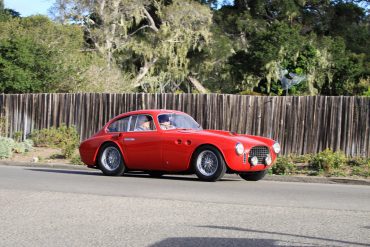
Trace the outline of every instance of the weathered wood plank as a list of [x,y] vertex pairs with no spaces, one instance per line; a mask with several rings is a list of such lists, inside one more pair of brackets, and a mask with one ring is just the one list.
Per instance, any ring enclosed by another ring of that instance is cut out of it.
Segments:
[[141,93],[123,94],[79,93],[81,94],[54,94],[0,95],[0,116],[5,116],[8,123],[7,136],[13,136],[16,131],[23,131],[25,138],[32,130],[59,126],[63,123],[69,126],[75,125],[82,139],[86,139],[101,128],[109,119],[121,113],[139,109],[172,109],[186,112],[192,116],[206,129],[220,129],[255,135],[261,135],[275,139],[281,143],[283,154],[293,153],[302,154],[322,151],[326,148],[344,151],[348,156],[358,155],[370,157],[370,98],[342,96],[337,97],[319,96],[297,96],[282,97],[211,94],[145,94]]

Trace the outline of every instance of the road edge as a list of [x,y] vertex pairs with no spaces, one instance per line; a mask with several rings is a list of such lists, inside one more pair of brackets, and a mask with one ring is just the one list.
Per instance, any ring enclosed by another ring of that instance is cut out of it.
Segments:
[[[289,182],[310,183],[333,184],[338,184],[361,185],[365,185],[370,186],[370,179],[340,178],[342,177],[323,177],[297,176],[275,175],[265,175],[264,181]],[[26,162],[12,161],[0,160],[0,166],[12,166],[21,167],[44,168],[54,169],[77,170],[93,170],[83,165],[78,165],[55,163],[42,163]],[[231,179],[239,178],[239,176],[232,174],[225,174],[224,178],[233,178]]]

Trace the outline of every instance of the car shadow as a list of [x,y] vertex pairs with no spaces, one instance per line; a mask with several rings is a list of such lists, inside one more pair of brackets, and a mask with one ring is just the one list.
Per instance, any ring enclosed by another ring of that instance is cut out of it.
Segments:
[[[211,237],[175,237],[173,238],[167,238],[148,246],[151,247],[170,247],[179,246],[183,247],[204,246],[210,246],[214,247],[225,246],[237,246],[235,247],[241,246],[245,247],[246,246],[258,246],[271,247],[280,246],[276,240],[270,239],[259,239],[237,238],[233,238]],[[284,246],[289,246],[288,244]]]
[[52,173],[69,174],[83,175],[98,176],[103,176],[103,175],[100,171],[96,170],[87,171],[77,170],[73,170],[55,169],[51,169],[39,168],[41,169],[35,168],[26,168],[24,169],[30,171],[43,172]]
[[350,246],[355,246],[353,245],[362,246],[369,246],[368,244],[349,241],[343,240],[332,239],[320,237],[316,237],[303,235],[287,233],[277,232],[276,231],[256,230],[244,228],[237,227],[221,226],[203,225],[205,226],[198,226],[196,227],[204,228],[219,229],[224,230],[239,231],[255,233],[262,234],[267,234],[284,236],[301,238],[314,240],[318,240],[330,242],[334,243],[329,245],[340,244],[344,244]]
[[[175,180],[190,181],[205,182],[200,180],[194,175],[187,175],[169,174],[165,174],[160,177],[152,177],[146,173],[142,172],[131,172],[123,174],[126,177],[133,177],[149,179],[164,180]],[[220,180],[216,182],[229,181],[241,181],[237,179],[223,178]]]
[[[203,182],[196,177],[194,176],[190,177],[189,175],[165,174],[160,177],[152,177],[146,173],[144,172],[129,172],[122,175],[125,177],[132,177],[145,179],[166,180],[192,181]],[[57,169],[35,168],[26,168],[24,169],[29,171],[44,172],[50,173],[69,174],[81,175],[98,176],[104,176],[104,175],[101,171],[97,170],[86,171],[78,170],[71,170]],[[223,178],[222,179],[217,182],[228,181],[241,181],[237,179]]]

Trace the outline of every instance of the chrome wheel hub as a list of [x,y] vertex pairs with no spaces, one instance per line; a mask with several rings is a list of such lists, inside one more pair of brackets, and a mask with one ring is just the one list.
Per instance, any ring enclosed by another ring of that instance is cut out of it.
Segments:
[[106,169],[110,171],[113,171],[118,168],[119,164],[120,166],[121,159],[119,151],[114,147],[107,147],[103,152],[102,156],[101,157],[101,163],[104,167]]
[[217,171],[218,165],[218,159],[214,152],[207,150],[203,151],[198,155],[198,157],[196,163],[197,168],[200,173],[205,176],[211,176]]

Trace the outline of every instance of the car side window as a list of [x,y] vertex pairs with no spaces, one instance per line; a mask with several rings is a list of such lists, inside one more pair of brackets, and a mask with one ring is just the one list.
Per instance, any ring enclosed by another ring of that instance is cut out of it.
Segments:
[[155,126],[153,119],[150,115],[137,115],[135,119],[133,117],[130,124],[130,131],[152,131],[156,129]]
[[127,132],[128,128],[128,125],[130,117],[126,117],[117,120],[110,124],[108,128],[108,132]]

